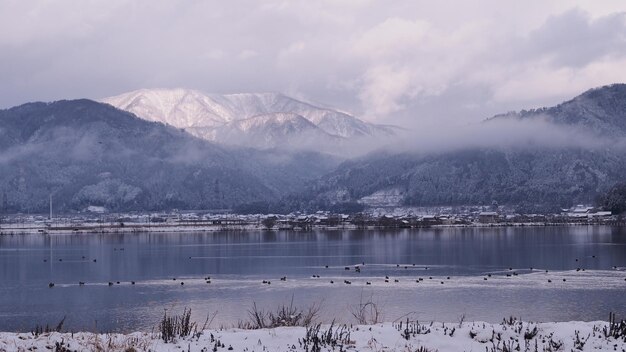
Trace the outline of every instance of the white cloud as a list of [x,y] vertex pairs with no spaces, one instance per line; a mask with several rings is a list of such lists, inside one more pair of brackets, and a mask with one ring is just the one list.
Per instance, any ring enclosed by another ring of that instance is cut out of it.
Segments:
[[0,2],[0,106],[6,107],[29,101],[84,97],[97,98],[143,87],[189,87],[209,92],[284,91],[358,113],[381,122],[415,124],[428,120],[465,122],[484,118],[493,113],[557,102],[595,86],[626,80],[626,3],[614,1],[529,0],[519,4],[496,0],[458,1],[309,0],[227,1],[211,0],[180,2],[148,0],[67,0],[35,2],[7,0]]
[[408,54],[420,48],[417,47],[424,38],[429,30],[429,26],[428,22],[421,20],[412,21],[399,18],[390,18],[368,30],[358,39],[354,45],[355,54],[375,59],[392,58]]

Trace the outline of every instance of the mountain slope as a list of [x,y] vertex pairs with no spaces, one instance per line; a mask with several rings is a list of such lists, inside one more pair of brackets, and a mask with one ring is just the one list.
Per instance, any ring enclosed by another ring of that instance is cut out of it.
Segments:
[[[267,141],[272,140],[269,146],[279,146],[283,144],[293,144],[298,140],[300,130],[296,129],[289,133],[294,136],[289,143],[274,140],[273,136],[263,137],[267,133],[272,134],[271,127],[265,127],[258,119],[248,130],[233,125],[234,122],[274,114],[295,114],[307,120],[326,134],[347,139],[369,137],[380,138],[392,136],[399,131],[396,127],[367,123],[351,115],[334,110],[315,106],[289,97],[282,94],[273,93],[214,95],[208,95],[194,90],[178,89],[143,89],[101,100],[116,107],[133,113],[146,120],[162,122],[180,128],[187,129],[196,136],[218,142],[228,140],[230,144],[251,145],[250,139],[264,141],[261,146],[268,147]],[[285,130],[289,128],[277,123],[277,119],[267,119],[268,123],[274,128]],[[238,135],[225,137],[220,134],[232,131],[233,127],[239,130]]]
[[577,126],[601,136],[616,136],[620,137],[626,135],[626,84],[615,84],[592,89],[572,99],[556,106],[497,115],[489,120],[508,119],[533,119],[542,118],[552,123],[562,125]]
[[261,148],[271,148],[279,146],[289,146],[307,149],[324,150],[326,145],[336,145],[341,143],[342,138],[331,135],[318,127],[302,116],[294,113],[271,113],[240,120],[236,120],[214,128],[196,128],[186,129],[192,134],[221,144],[238,145]]
[[[158,123],[148,122],[111,106],[87,100],[75,100],[50,103],[32,103],[0,111],[0,191],[9,211],[41,211],[46,209],[49,195],[53,195],[56,209],[79,210],[89,205],[101,205],[113,210],[182,208],[193,209],[230,208],[240,203],[274,199],[282,193],[298,189],[309,179],[327,171],[336,164],[333,160],[319,154],[302,156],[297,154],[270,153],[219,147],[174,128]],[[301,172],[302,164],[309,168],[308,173]]]
[[468,147],[445,151],[425,153],[418,152],[384,153],[374,153],[364,157],[344,162],[338,169],[316,181],[306,191],[289,198],[293,203],[325,208],[334,203],[357,202],[373,205],[379,204],[398,205],[436,205],[489,204],[494,200],[502,204],[526,204],[546,206],[569,206],[576,202],[592,203],[596,196],[617,182],[623,181],[626,174],[626,150],[618,143],[611,145],[609,141],[626,139],[626,98],[626,85],[613,85],[589,91],[569,101],[554,107],[496,116],[485,123],[505,119],[545,119],[553,123],[552,128],[577,128],[591,132],[597,138],[606,141],[603,148],[590,148],[573,144],[566,146],[519,145],[487,148]]

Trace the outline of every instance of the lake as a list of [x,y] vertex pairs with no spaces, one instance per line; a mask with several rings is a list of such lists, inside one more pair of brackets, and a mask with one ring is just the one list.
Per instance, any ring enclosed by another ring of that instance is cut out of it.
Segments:
[[[216,313],[211,327],[230,326],[246,318],[252,304],[267,310],[293,300],[295,305],[305,307],[316,302],[321,305],[320,320],[352,323],[350,311],[361,299],[376,302],[386,322],[408,316],[412,319],[456,322],[460,319],[498,322],[511,315],[533,321],[605,320],[610,312],[626,316],[626,228],[600,226],[572,226],[566,227],[451,228],[392,230],[357,230],[294,232],[268,231],[154,234],[24,235],[0,236],[0,331],[29,331],[37,325],[55,325],[65,316],[65,329],[116,332],[153,329],[165,311],[179,313],[186,307],[192,309],[194,320],[203,321],[208,314]],[[211,276],[210,285],[203,279]]]

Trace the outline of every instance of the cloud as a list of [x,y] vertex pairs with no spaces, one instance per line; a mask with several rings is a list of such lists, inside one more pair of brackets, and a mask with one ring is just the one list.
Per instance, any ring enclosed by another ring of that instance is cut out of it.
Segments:
[[400,18],[389,18],[365,32],[361,37],[357,39],[354,45],[354,50],[356,54],[375,59],[395,58],[400,57],[417,49],[420,43],[428,33],[429,27],[428,22],[421,20],[412,21]]
[[401,138],[390,143],[386,149],[398,152],[407,151],[429,153],[437,153],[476,148],[487,149],[537,149],[549,153],[550,149],[571,148],[580,148],[590,150],[626,150],[626,138],[610,138],[598,136],[581,127],[554,124],[540,116],[530,119],[498,118],[483,122],[450,129],[442,128],[437,128],[433,126],[409,132]]
[[589,14],[579,9],[573,9],[558,15],[549,17],[543,25],[530,33],[526,49],[531,53],[539,53],[543,57],[547,58],[552,66],[559,67],[570,67],[574,68],[583,67],[599,59],[604,59],[608,57],[623,57],[626,53],[626,13],[618,13],[605,16],[595,19],[591,18]]
[[32,2],[8,0],[0,3],[0,107],[8,107],[29,101],[84,97],[96,99],[140,88],[163,87],[183,87],[217,93],[282,91],[349,111],[377,122],[419,126],[426,124],[461,124],[482,119],[497,112],[553,104],[592,87],[626,80],[625,3],[609,1],[529,1],[520,6],[493,0],[478,0],[471,3],[459,2],[348,0],[334,1],[234,0],[226,2],[215,0],[177,2],[146,0],[61,0],[53,2]]

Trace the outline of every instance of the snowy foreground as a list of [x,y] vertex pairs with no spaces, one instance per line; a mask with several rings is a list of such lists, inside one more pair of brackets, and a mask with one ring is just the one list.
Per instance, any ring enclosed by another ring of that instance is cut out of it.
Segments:
[[284,327],[272,329],[248,330],[235,329],[207,330],[197,336],[176,339],[175,342],[164,343],[158,334],[148,333],[117,334],[69,333],[45,333],[38,336],[28,333],[0,333],[0,351],[208,351],[408,351],[616,351],[626,351],[626,337],[609,337],[609,324],[601,321],[591,322],[531,323],[512,321],[495,324],[479,322],[447,323],[386,323],[368,326],[336,326],[322,325],[318,330],[301,327]]

